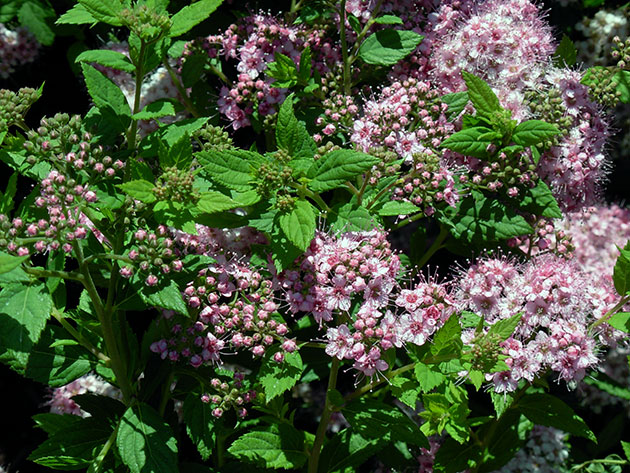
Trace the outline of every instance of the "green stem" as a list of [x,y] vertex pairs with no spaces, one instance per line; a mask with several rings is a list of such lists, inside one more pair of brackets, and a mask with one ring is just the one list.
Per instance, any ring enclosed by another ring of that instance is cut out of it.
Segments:
[[85,259],[86,265],[97,259],[106,259],[123,261],[127,263],[133,263],[133,261],[128,257],[122,255],[105,253],[101,253],[97,254],[93,254]]
[[169,64],[167,59],[163,58],[162,64],[165,67],[169,74],[173,83],[177,89],[184,102],[186,109],[190,112],[193,117],[198,118],[201,116],[190,99],[179,78],[175,73]]
[[592,459],[594,460],[589,460],[585,462],[578,465],[574,465],[571,469],[571,472],[576,472],[587,466],[591,464],[600,464],[621,465],[625,465],[630,464],[627,460],[603,459]]
[[618,303],[611,309],[601,318],[595,322],[591,326],[589,330],[591,332],[597,327],[602,324],[608,321],[612,315],[616,314],[620,310],[627,304],[630,302],[630,296],[627,295],[622,297]]
[[174,372],[171,371],[163,387],[162,395],[159,410],[160,415],[163,417],[168,401],[171,396],[171,385],[173,381],[174,377]]
[[436,238],[429,249],[425,253],[417,264],[418,268],[422,268],[438,250],[444,246],[442,244],[449,234],[448,230],[445,226],[441,226],[439,235]]
[[[141,43],[136,66],[135,87],[134,105],[133,108],[132,115],[138,113],[140,107],[141,93],[141,88],[144,76],[144,70],[143,70],[146,45],[145,41],[141,39]],[[132,150],[135,149],[137,136],[138,120],[136,119],[132,119],[127,135],[128,149]]]
[[330,401],[330,394],[336,387],[338,371],[341,363],[339,359],[333,357],[329,378],[325,403],[321,418],[319,423],[308,464],[308,473],[317,473],[318,469],[318,464],[321,451],[325,438],[325,434],[329,423],[332,412],[332,404]]
[[114,444],[117,436],[118,424],[95,459],[91,464],[86,473],[98,473],[101,471],[102,465],[109,451]]
[[368,183],[371,178],[371,171],[368,171],[364,177],[363,175],[363,180],[360,190],[359,188],[358,199],[358,206],[362,205],[362,201],[364,193],[367,188]]
[[71,334],[77,341],[95,356],[100,360],[108,364],[111,362],[110,358],[99,350],[90,342],[73,327],[65,318],[63,314],[55,308],[53,308],[52,313],[53,317],[63,326],[65,330]]
[[61,271],[51,270],[47,270],[29,267],[24,266],[23,268],[25,272],[36,277],[41,278],[59,278],[67,280],[72,280],[76,281],[83,282],[83,278],[80,273],[72,272]]
[[349,401],[356,398],[361,396],[366,393],[372,391],[376,387],[388,380],[407,371],[414,369],[416,365],[415,362],[389,372],[388,375],[371,382],[357,389],[353,392],[345,396],[344,399],[345,401]]
[[379,0],[375,6],[372,12],[370,17],[362,29],[357,36],[355,43],[353,46],[350,56],[350,64],[352,64],[356,61],[357,57],[358,51],[362,43],[364,38],[367,34],[374,23],[380,11],[381,5],[382,7],[383,0]]
[[342,53],[343,71],[343,78],[344,94],[349,96],[351,92],[350,62],[348,54],[348,50],[346,32],[346,0],[341,0],[339,13],[340,19],[340,36]]
[[402,179],[398,179],[388,185],[380,191],[377,194],[374,198],[365,208],[369,209],[377,202],[378,202],[383,195],[390,190],[395,186],[400,184],[405,181]]
[[351,182],[347,181],[345,183],[351,193],[358,197],[360,200],[361,195],[360,192]]

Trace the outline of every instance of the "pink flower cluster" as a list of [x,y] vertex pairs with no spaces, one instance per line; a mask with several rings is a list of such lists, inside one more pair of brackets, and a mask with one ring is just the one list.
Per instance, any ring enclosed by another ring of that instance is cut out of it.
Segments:
[[[573,262],[551,255],[544,255],[535,258],[521,266],[505,259],[487,259],[479,261],[464,272],[457,282],[456,305],[459,310],[469,310],[483,316],[485,321],[490,325],[519,313],[523,315],[513,335],[502,343],[503,353],[508,356],[506,362],[511,370],[486,376],[494,385],[495,392],[509,392],[515,389],[520,379],[531,381],[548,370],[555,372],[559,378],[573,386],[584,377],[586,370],[598,364],[597,352],[601,343],[609,343],[620,335],[605,323],[598,333],[591,333],[590,327],[615,305],[617,298],[613,288],[602,283],[601,279],[585,273]],[[472,340],[473,330],[464,332],[463,339],[467,342]]]
[[0,23],[0,78],[6,79],[15,71],[15,67],[23,65],[34,61],[38,52],[39,44],[33,35],[25,28],[21,27],[14,30],[8,29],[4,24]]
[[70,414],[88,418],[89,414],[83,411],[80,406],[72,398],[77,395],[88,394],[93,394],[105,396],[115,399],[121,399],[121,394],[119,390],[95,374],[87,374],[66,385],[52,390],[51,398],[47,403],[50,407],[51,412],[57,414]]
[[244,404],[253,402],[256,395],[256,391],[246,389],[243,384],[245,376],[241,373],[235,371],[233,378],[230,382],[217,378],[213,378],[209,384],[214,390],[214,394],[204,393],[201,397],[202,402],[209,403],[213,406],[212,413],[213,416],[219,418],[229,409],[234,409],[239,417],[243,418],[247,416],[247,410],[244,406]]

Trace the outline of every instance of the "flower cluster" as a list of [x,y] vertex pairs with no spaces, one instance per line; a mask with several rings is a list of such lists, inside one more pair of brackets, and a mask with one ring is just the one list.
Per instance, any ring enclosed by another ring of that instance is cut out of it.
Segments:
[[88,394],[94,394],[109,397],[115,399],[121,399],[121,394],[119,390],[95,374],[87,374],[79,378],[64,386],[54,389],[51,394],[51,398],[47,403],[50,407],[51,412],[57,414],[70,414],[85,417],[89,416],[72,398],[77,395]]
[[567,462],[569,458],[569,452],[568,435],[557,429],[550,427],[535,425],[529,435],[527,442],[523,448],[517,452],[510,462],[501,468],[497,473],[558,473],[568,471]]
[[15,71],[15,67],[23,65],[34,61],[38,52],[39,44],[33,35],[25,28],[21,27],[15,30],[8,29],[4,24],[0,23],[0,78],[6,79]]
[[[596,366],[598,362],[597,352],[600,342],[607,343],[619,335],[606,324],[599,334],[592,334],[589,327],[601,318],[616,302],[614,289],[600,280],[580,270],[576,263],[551,255],[544,255],[535,258],[526,264],[520,266],[504,259],[486,259],[472,265],[457,282],[458,289],[455,294],[456,303],[460,310],[470,310],[483,316],[485,321],[490,325],[519,313],[522,317],[513,335],[502,343],[503,353],[508,356],[506,362],[511,370],[485,376],[492,381],[496,392],[509,392],[515,389],[520,379],[532,380],[549,369],[557,374],[559,378],[573,386],[584,377],[586,369]],[[463,339],[468,342],[475,337],[470,329],[464,333]]]
[[245,377],[242,373],[236,372],[232,373],[222,369],[223,373],[229,375],[234,378],[227,381],[216,378],[211,379],[209,384],[214,390],[213,394],[208,393],[204,393],[201,397],[202,402],[209,403],[213,406],[212,415],[218,418],[222,416],[228,409],[234,409],[239,417],[243,418],[247,416],[247,409],[243,406],[247,403],[251,403],[256,398],[256,392],[244,386]]
[[39,98],[39,93],[35,89],[29,88],[20,88],[17,93],[4,89],[0,89],[0,130],[5,129],[12,125],[22,124],[25,116],[31,106]]
[[584,36],[584,40],[578,41],[575,43],[580,61],[590,66],[598,65],[605,66],[609,65],[613,59],[612,52],[612,45],[614,36],[625,37],[630,36],[630,22],[628,19],[628,6],[613,10],[602,9],[596,12],[593,17],[586,17],[576,25],[576,30]]

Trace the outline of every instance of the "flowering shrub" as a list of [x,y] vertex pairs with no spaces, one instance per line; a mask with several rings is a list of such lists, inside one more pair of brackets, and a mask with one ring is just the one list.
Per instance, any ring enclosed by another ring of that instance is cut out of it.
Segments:
[[[21,375],[47,386],[46,409],[33,420],[49,437],[30,452],[29,460],[44,467],[65,470],[153,472],[284,470],[314,473],[361,471],[509,472],[522,471],[612,471],[630,464],[630,443],[614,437],[615,450],[569,456],[598,437],[582,414],[590,401],[594,412],[630,399],[624,380],[630,318],[630,211],[604,202],[604,184],[613,167],[607,153],[614,128],[613,107],[630,102],[630,42],[581,23],[586,39],[606,38],[590,68],[574,66],[578,52],[567,36],[559,42],[540,5],[530,0],[464,0],[294,1],[281,12],[253,11],[233,16],[221,0],[186,2],[81,0],[56,16],[56,27],[82,33],[94,25],[110,35],[74,56],[91,105],[84,113],[33,117],[28,110],[47,93],[46,87],[0,90],[0,159],[10,175],[0,199],[0,361]],[[8,78],[16,64],[34,60],[35,42],[26,29],[10,30],[0,23],[0,76]],[[12,2],[5,22],[16,16],[46,46],[54,39],[50,7],[36,2]]]

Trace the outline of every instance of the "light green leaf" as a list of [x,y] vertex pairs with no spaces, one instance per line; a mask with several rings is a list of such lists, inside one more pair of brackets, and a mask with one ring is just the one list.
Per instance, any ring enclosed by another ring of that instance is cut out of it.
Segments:
[[141,111],[131,116],[133,119],[142,120],[147,120],[159,118],[167,116],[172,116],[176,114],[175,106],[172,99],[160,99],[146,105]]
[[0,214],[9,215],[15,204],[15,197],[17,190],[17,184],[19,173],[17,172],[13,172],[8,180],[5,192],[0,199]]
[[457,318],[458,317],[451,316],[442,327],[438,330],[433,339],[433,343],[431,345],[431,353],[435,355],[451,353],[458,353],[461,349],[463,345],[461,339],[461,327]]
[[462,76],[466,83],[468,90],[468,95],[475,108],[478,115],[486,118],[491,119],[502,109],[496,95],[485,81],[478,77],[465,71],[462,71]]
[[278,215],[278,222],[282,230],[289,240],[298,248],[302,250],[306,250],[313,239],[316,227],[316,210],[307,200],[298,200],[293,208],[290,212]]
[[196,25],[206,20],[221,4],[224,0],[200,0],[181,9],[172,18],[172,25],[169,32],[169,37],[176,37],[188,32]]
[[608,324],[617,329],[625,332],[630,333],[630,312],[620,312],[611,316],[608,320]]
[[284,360],[281,364],[273,360],[273,354],[278,350],[268,350],[264,358],[259,374],[259,379],[264,391],[266,401],[269,402],[276,397],[282,394],[293,387],[301,377],[304,367],[301,357],[297,351],[292,353],[285,353]]
[[519,400],[516,405],[522,414],[535,424],[556,428],[564,431],[590,440],[596,443],[597,439],[587,425],[569,406],[559,399],[553,396],[543,393],[527,394]]
[[371,169],[376,164],[380,161],[378,158],[367,154],[349,150],[336,150],[326,154],[312,165],[308,172],[308,176],[313,180],[308,185],[314,192],[322,192],[342,186],[346,181],[351,180]]
[[208,191],[200,194],[200,199],[197,204],[197,208],[204,213],[214,213],[232,209],[242,206],[242,204],[219,192],[215,191]]
[[127,409],[120,422],[116,440],[117,449],[124,464],[129,467],[132,473],[177,473],[178,469],[177,452],[177,442],[169,426],[153,408],[143,403],[139,403]]
[[488,146],[492,144],[492,140],[481,141],[482,136],[492,132],[492,129],[482,126],[474,126],[476,127],[467,128],[453,134],[441,143],[441,147],[446,148],[464,155],[487,159],[489,155]]
[[88,91],[93,100],[96,107],[103,112],[111,114],[103,116],[106,118],[112,116],[111,123],[118,131],[125,131],[130,122],[131,110],[127,101],[121,90],[108,78],[103,74],[91,66],[85,64],[81,64]]
[[116,51],[104,49],[97,50],[90,50],[82,52],[75,60],[78,64],[79,62],[96,63],[104,66],[131,73],[135,72],[135,67],[131,62],[128,57],[121,53]]
[[118,187],[133,198],[145,203],[152,203],[156,201],[156,197],[154,193],[155,185],[148,181],[140,179],[126,182],[117,186]]
[[54,10],[47,8],[42,4],[28,1],[22,4],[18,12],[18,18],[22,26],[27,27],[29,31],[33,34],[42,45],[49,46],[53,43],[55,36],[54,32],[46,21],[46,18],[54,18],[55,14]]
[[338,232],[357,231],[364,231],[373,229],[377,223],[375,219],[365,207],[357,205],[351,202],[343,204],[338,204],[332,207],[332,211],[328,215],[328,221],[331,225],[331,230]]
[[619,100],[623,103],[630,103],[630,71],[626,70],[620,70],[615,73],[614,80],[617,85],[616,90],[620,93]]
[[203,167],[202,174],[209,179],[232,189],[243,192],[247,191],[251,189],[250,183],[253,179],[251,172],[253,163],[263,158],[257,153],[243,150],[233,149],[235,150],[213,151],[205,151],[195,154]]
[[415,365],[414,372],[415,376],[421,387],[423,392],[427,393],[443,383],[447,378],[439,371],[437,367],[419,362]]
[[621,441],[621,445],[627,460],[630,461],[630,442],[627,442]]
[[285,423],[270,426],[268,431],[258,430],[246,433],[237,439],[228,449],[229,453],[240,460],[266,468],[281,469],[297,469],[303,466],[308,458],[304,450],[304,434],[291,426]]
[[379,216],[393,216],[408,215],[413,214],[422,210],[410,202],[406,201],[389,201],[384,204],[377,212]]
[[560,131],[555,125],[539,120],[528,120],[518,124],[514,130],[512,137],[512,140],[517,144],[525,147],[534,145],[545,142],[554,136],[560,133]]
[[441,100],[448,105],[448,116],[451,120],[458,116],[465,108],[469,101],[468,91],[463,91],[461,92],[450,93],[441,97]]
[[375,19],[375,23],[378,24],[401,25],[404,23],[400,17],[393,15],[384,15],[380,17]]
[[630,240],[623,249],[622,249],[614,267],[613,278],[614,285],[618,293],[623,296],[630,290]]
[[168,285],[163,287],[150,287],[143,285],[142,289],[139,291],[140,295],[145,302],[159,308],[169,309],[184,315],[188,315],[188,311],[187,306],[182,297],[181,293],[177,284],[174,280],[170,280]]
[[158,157],[162,170],[171,167],[175,167],[180,170],[189,171],[193,159],[192,144],[188,133],[184,132],[175,142],[168,143],[164,141],[159,141],[158,152]]
[[123,10],[123,6],[120,0],[79,0],[79,2],[91,16],[97,20],[113,26],[121,26],[122,22],[118,15]]
[[316,150],[316,144],[306,129],[304,123],[297,120],[293,110],[293,97],[291,94],[283,103],[278,113],[276,132],[276,140],[279,148],[287,151],[292,158],[297,159],[304,158],[312,160]]
[[95,24],[98,20],[92,16],[84,6],[77,2],[72,8],[62,15],[56,20],[56,24]]
[[0,252],[0,275],[11,271],[16,268],[20,266],[22,262],[26,261],[30,258],[28,255],[19,257],[8,254],[4,252]]
[[497,336],[503,341],[504,341],[511,336],[518,325],[522,317],[523,313],[519,313],[506,319],[502,319],[498,321],[491,325],[486,336]]
[[358,52],[360,58],[368,64],[387,66],[394,65],[414,51],[421,42],[424,37],[412,31],[402,31],[391,29],[385,29],[369,35],[361,45]]
[[421,391],[421,389],[416,380],[412,380],[406,374],[402,374],[390,379],[390,388],[393,395],[402,402],[414,410],[417,406],[418,397]]

